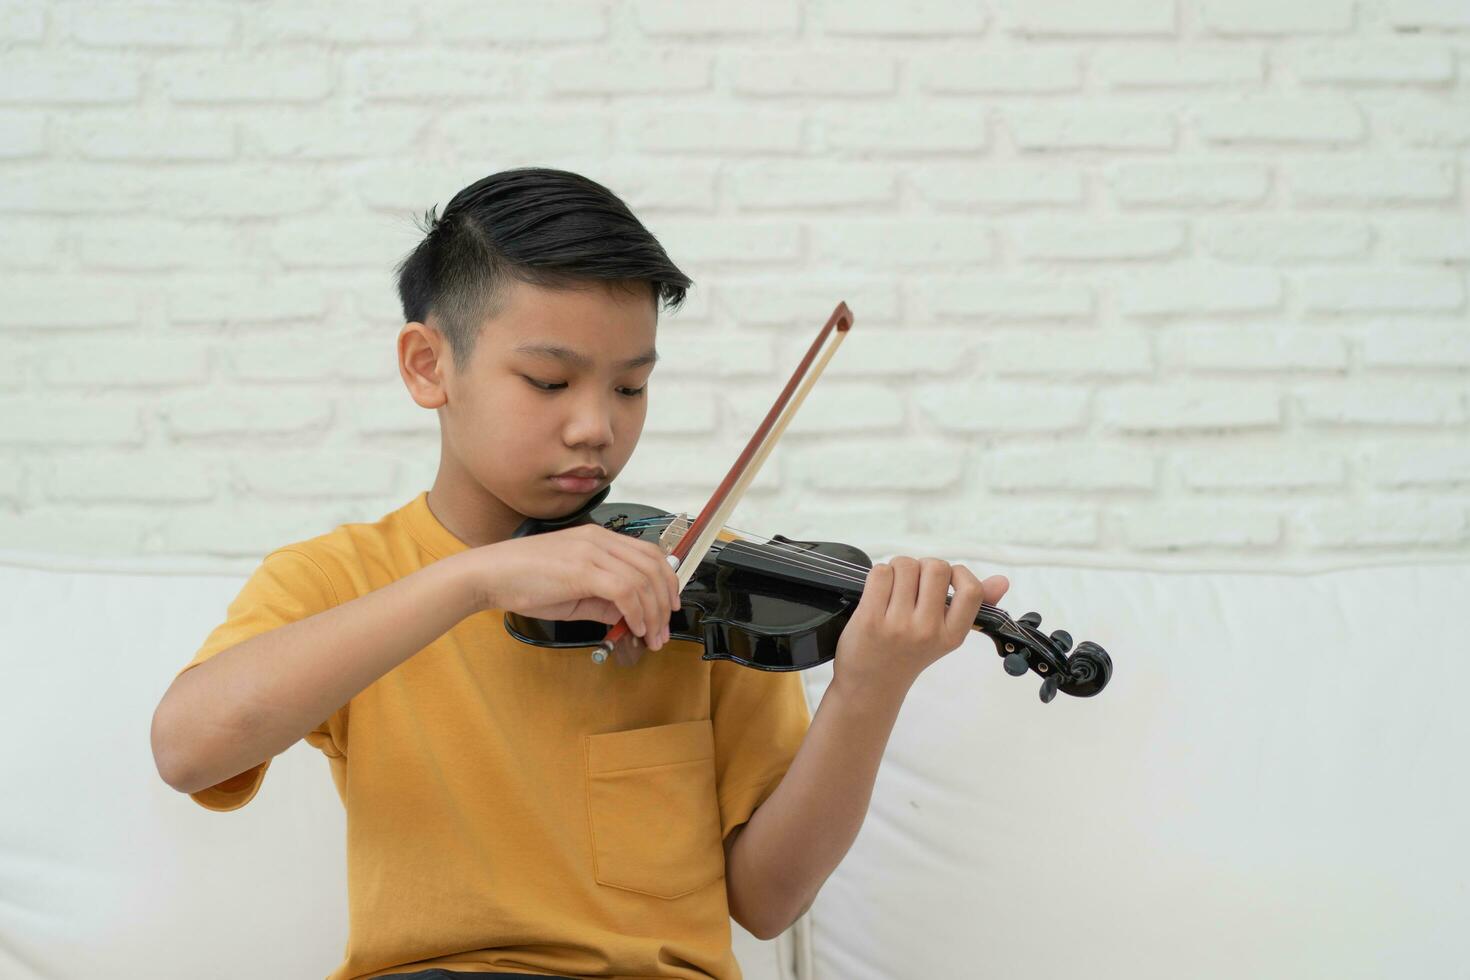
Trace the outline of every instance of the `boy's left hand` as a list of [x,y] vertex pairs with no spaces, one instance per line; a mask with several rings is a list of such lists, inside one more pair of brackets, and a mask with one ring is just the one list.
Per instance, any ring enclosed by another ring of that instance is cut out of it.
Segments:
[[[837,647],[832,684],[849,690],[904,693],[925,668],[962,644],[968,634],[982,603],[996,604],[1010,586],[1005,575],[992,575],[982,582],[965,566],[936,559],[899,556],[886,563],[876,563],[868,576],[859,604],[844,628]],[[955,593],[947,607],[945,601],[950,585]]]

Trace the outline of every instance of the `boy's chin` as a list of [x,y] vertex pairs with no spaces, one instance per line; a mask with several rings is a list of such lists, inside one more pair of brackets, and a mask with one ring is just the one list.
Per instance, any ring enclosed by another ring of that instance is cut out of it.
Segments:
[[548,480],[540,493],[528,496],[522,500],[524,506],[516,508],[525,518],[543,521],[553,521],[569,517],[600,503],[610,489],[610,483],[605,483],[599,488],[589,492],[569,493],[558,488]]

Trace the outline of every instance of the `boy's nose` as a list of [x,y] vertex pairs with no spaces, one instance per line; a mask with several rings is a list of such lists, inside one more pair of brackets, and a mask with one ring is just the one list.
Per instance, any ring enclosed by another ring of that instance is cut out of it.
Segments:
[[588,407],[577,413],[566,424],[566,442],[570,445],[587,445],[597,447],[605,446],[611,443],[613,436],[611,415],[601,406]]

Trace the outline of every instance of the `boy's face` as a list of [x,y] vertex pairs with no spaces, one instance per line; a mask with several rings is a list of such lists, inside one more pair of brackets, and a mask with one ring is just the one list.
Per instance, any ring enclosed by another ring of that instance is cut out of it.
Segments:
[[[630,457],[645,423],[657,320],[654,304],[647,288],[634,292],[598,284],[573,290],[547,289],[513,280],[503,312],[483,325],[469,363],[457,371],[446,344],[436,330],[442,404],[427,406],[439,408],[444,448],[474,481],[520,515],[550,519],[573,511],[618,475]],[[585,467],[604,471],[592,482],[554,478],[565,471]]]

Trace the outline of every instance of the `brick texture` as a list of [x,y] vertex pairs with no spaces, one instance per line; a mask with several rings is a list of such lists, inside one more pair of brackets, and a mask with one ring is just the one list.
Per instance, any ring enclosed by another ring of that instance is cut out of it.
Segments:
[[760,475],[735,523],[755,531],[852,541],[872,554],[1094,556],[1226,566],[1470,553],[1470,6],[1463,0],[922,0],[904,4],[559,0],[541,4],[45,1],[0,4],[0,342],[0,547],[98,554],[216,554],[249,562],[284,542],[380,515],[433,483],[437,420],[410,400],[393,363],[399,312],[391,270],[418,238],[412,219],[474,179],[512,165],[579,170],[620,194],[696,282],[682,311],[663,315],[647,430],[613,496],[691,512],[699,508],[838,299],[855,309],[857,326]]

